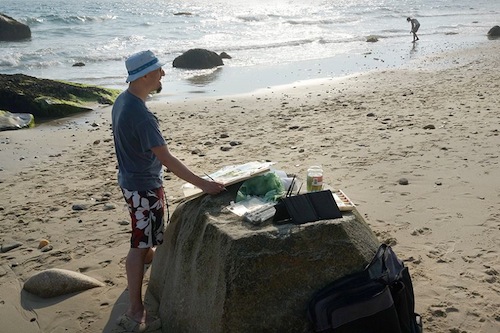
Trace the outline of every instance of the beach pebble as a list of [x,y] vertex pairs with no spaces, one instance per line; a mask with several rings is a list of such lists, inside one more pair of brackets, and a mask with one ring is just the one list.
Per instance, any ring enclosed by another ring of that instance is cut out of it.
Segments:
[[436,128],[435,125],[430,124],[425,126],[424,125],[423,129],[435,129]]
[[3,244],[1,245],[0,250],[1,253],[5,253],[10,251],[22,245],[22,243],[20,242],[11,242],[13,243]]
[[408,185],[409,183],[408,179],[404,178],[400,178],[398,181],[399,184],[402,185]]
[[73,204],[72,206],[72,210],[79,211],[83,210],[87,210],[88,209],[88,205],[82,204]]
[[114,204],[110,203],[106,203],[103,207],[103,210],[106,211],[116,209],[116,206]]
[[231,147],[223,146],[219,148],[221,149],[219,150],[224,151],[228,151],[232,148]]
[[41,249],[46,246],[50,243],[47,239],[41,239],[39,242],[38,249]]
[[48,252],[52,250],[53,248],[54,247],[50,244],[49,244],[45,246],[40,249],[41,252]]
[[120,225],[129,225],[129,222],[124,220],[120,221],[117,223]]
[[38,273],[29,278],[24,284],[23,289],[30,293],[44,298],[48,298],[86,290],[92,288],[105,286],[103,283],[95,279],[80,273],[68,270],[55,268],[53,269],[49,269]]

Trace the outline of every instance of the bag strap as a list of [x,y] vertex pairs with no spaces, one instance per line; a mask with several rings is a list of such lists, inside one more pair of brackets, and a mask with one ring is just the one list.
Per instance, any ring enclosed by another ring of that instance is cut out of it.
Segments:
[[390,246],[386,244],[381,244],[378,249],[370,263],[366,267],[365,269],[373,280],[376,280],[388,285],[399,279],[404,268],[404,264],[396,255]]

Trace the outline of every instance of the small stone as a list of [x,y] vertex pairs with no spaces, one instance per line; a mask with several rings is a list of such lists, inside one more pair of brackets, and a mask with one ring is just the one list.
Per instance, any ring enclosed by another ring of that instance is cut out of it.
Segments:
[[435,185],[440,186],[442,185],[442,182],[441,181],[437,181],[436,180]]
[[50,244],[47,245],[40,249],[42,253],[43,252],[47,252],[52,250],[53,248],[54,247]]
[[38,249],[41,249],[48,245],[50,242],[46,239],[41,239],[38,246]]
[[425,129],[435,129],[436,128],[435,125],[429,124],[430,125],[426,125],[422,128]]
[[220,138],[227,138],[230,136],[228,134],[224,133],[220,135]]
[[118,224],[121,225],[125,225],[123,226],[128,225],[129,225],[129,221],[121,220],[123,221],[119,221]]
[[398,181],[399,184],[402,185],[408,185],[409,183],[408,179],[404,178],[400,178]]
[[19,242],[12,242],[14,243],[6,244],[2,244],[0,248],[0,252],[3,253],[9,252],[10,251],[16,248],[21,246],[23,244]]
[[110,203],[106,203],[105,205],[104,203],[103,210],[106,211],[116,209],[116,206],[114,204]]
[[232,148],[230,147],[223,146],[219,148],[221,149],[219,150],[224,151],[228,151]]
[[375,114],[372,112],[369,113],[365,116],[370,117],[375,117]]
[[93,143],[93,145],[98,145],[100,142],[100,140],[95,140]]
[[88,206],[84,204],[73,204],[72,209],[76,211],[87,210],[88,208]]
[[241,145],[241,142],[237,141],[232,141],[228,144],[230,144],[230,146],[234,146]]

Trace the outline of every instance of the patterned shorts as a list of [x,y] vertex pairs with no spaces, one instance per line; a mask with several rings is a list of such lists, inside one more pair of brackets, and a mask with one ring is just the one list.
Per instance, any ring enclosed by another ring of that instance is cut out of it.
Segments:
[[122,192],[128,207],[131,218],[131,225],[132,229],[131,240],[131,248],[150,248],[159,245],[163,242],[164,228],[164,208],[165,202],[164,189],[161,187],[156,189],[144,191],[132,191],[122,188]]

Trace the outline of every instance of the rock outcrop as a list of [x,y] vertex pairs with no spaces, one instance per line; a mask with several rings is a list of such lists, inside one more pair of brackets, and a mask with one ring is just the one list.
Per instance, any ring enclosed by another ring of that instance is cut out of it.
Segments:
[[2,13],[0,13],[0,41],[16,41],[31,38],[31,31],[29,26],[19,22],[13,18]]
[[173,60],[173,67],[177,68],[192,69],[208,69],[213,68],[224,65],[221,56],[214,52],[209,50],[196,48],[197,49],[191,49],[187,51]]
[[47,118],[54,118],[66,116],[80,112],[92,110],[90,103],[112,104],[119,93],[118,90],[59,81],[37,78],[21,74],[8,75],[6,74],[0,74],[0,109],[14,113],[28,113],[32,114],[36,117]]
[[164,244],[157,249],[146,295],[146,300],[161,319],[163,332],[191,333],[268,332],[313,332],[306,315],[307,304],[315,292],[336,279],[362,269],[369,262],[379,246],[379,242],[365,221],[357,214],[346,212],[341,219],[320,221],[301,225],[275,225],[271,223],[258,227],[243,222],[241,218],[223,209],[235,198],[238,185],[234,185],[218,196],[204,196],[179,205],[173,214],[166,231]]

